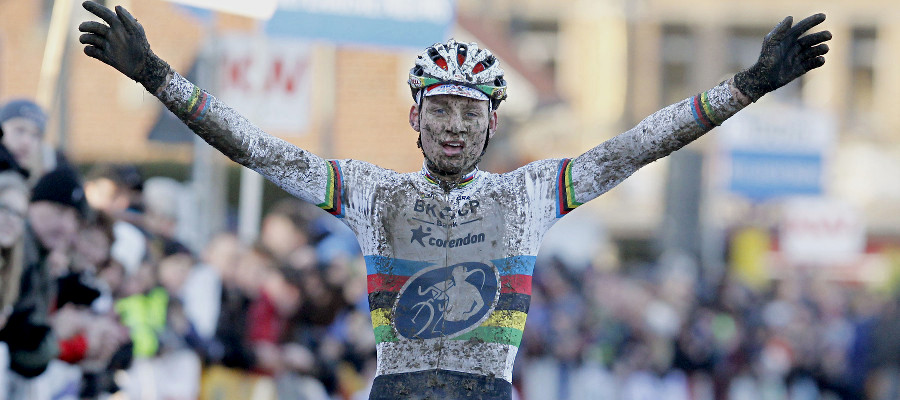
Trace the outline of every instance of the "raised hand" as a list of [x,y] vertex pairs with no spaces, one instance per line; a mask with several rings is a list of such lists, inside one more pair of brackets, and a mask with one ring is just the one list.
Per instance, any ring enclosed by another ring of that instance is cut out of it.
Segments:
[[120,6],[115,6],[115,12],[93,1],[87,1],[82,4],[85,9],[103,20],[106,24],[95,21],[85,21],[79,25],[79,30],[84,33],[79,37],[79,41],[86,45],[84,49],[85,54],[106,63],[130,78],[140,83],[150,92],[155,92],[163,83],[169,71],[169,66],[152,52],[143,28],[127,10]]
[[824,42],[832,38],[830,31],[822,31],[800,37],[807,31],[825,20],[825,14],[819,13],[806,18],[792,27],[793,18],[789,16],[775,26],[773,30],[765,37],[759,59],[752,67],[735,75],[735,84],[740,91],[755,101],[765,94],[781,87],[809,71],[823,65],[825,61],[824,55],[830,50]]

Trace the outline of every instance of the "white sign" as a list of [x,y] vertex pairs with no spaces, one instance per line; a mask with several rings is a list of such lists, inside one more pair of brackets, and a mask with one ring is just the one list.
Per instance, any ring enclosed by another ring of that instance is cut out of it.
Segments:
[[307,42],[290,39],[277,39],[234,35],[223,37],[216,43],[219,56],[217,86],[217,97],[238,111],[249,120],[265,131],[288,134],[304,132],[308,124],[310,111],[311,63],[311,47]]
[[723,124],[717,135],[721,164],[716,169],[720,185],[729,191],[757,201],[792,195],[818,195],[824,191],[829,159],[836,141],[836,128],[832,117],[824,113],[780,103],[777,107],[760,105],[749,108],[736,115]]
[[350,44],[357,44],[420,49],[437,42],[444,42],[455,19],[455,0],[279,0],[277,12],[266,22],[265,32],[270,35],[320,39],[335,43]]
[[798,197],[785,201],[782,210],[782,217],[779,233],[779,242],[782,253],[789,262],[796,265],[813,265],[836,266],[857,261],[864,251],[866,242],[864,222],[856,209],[845,202],[819,197]]
[[184,5],[239,15],[262,20],[267,20],[274,14],[277,4],[277,0],[256,0],[252,1],[240,0],[168,0],[168,1]]
[[282,10],[293,11],[298,10],[311,13],[353,16],[375,19],[388,19],[402,21],[413,21],[437,23],[445,24],[454,12],[454,2],[449,0],[332,0],[328,1],[314,0],[280,0],[277,7]]
[[739,149],[767,150],[774,152],[829,152],[835,144],[837,136],[836,124],[831,114],[781,103],[773,105],[757,104],[744,110],[728,119],[718,130],[717,137],[721,148],[728,150]]

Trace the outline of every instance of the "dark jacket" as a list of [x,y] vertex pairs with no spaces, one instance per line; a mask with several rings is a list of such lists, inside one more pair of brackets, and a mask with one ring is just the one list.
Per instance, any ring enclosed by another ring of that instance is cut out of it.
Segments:
[[40,375],[59,352],[57,341],[50,327],[49,316],[52,302],[55,296],[55,282],[51,277],[46,262],[48,251],[39,244],[30,228],[25,232],[25,260],[21,280],[19,297],[13,307],[13,311],[6,324],[0,332],[0,340],[8,344],[10,355],[10,369],[22,376],[30,378]]

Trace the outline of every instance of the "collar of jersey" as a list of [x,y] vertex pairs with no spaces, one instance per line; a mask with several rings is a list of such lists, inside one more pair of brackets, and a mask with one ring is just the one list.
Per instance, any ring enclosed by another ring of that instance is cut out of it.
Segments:
[[[474,182],[480,171],[476,166],[472,171],[464,176],[457,184],[457,188],[461,188],[466,186]],[[440,185],[439,180],[430,173],[425,162],[424,161],[421,173],[425,180],[434,185]]]

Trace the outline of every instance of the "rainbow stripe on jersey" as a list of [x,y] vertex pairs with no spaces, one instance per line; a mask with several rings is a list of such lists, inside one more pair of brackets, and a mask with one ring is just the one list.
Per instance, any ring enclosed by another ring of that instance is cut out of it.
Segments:
[[[499,272],[499,295],[491,313],[478,327],[453,337],[448,338],[458,342],[473,339],[483,342],[519,346],[524,328],[531,296],[532,277],[535,260],[535,256],[517,256],[490,261]],[[393,308],[401,289],[411,277],[420,271],[435,264],[427,262],[397,259],[380,256],[366,256],[369,302],[375,336],[377,343],[404,341],[397,333],[393,325]]]
[[691,110],[696,123],[704,130],[708,130],[720,125],[722,121],[717,117],[712,106],[711,106],[707,92],[704,92],[695,96],[691,100]]
[[328,170],[328,175],[325,188],[326,192],[324,201],[316,206],[339,218],[343,218],[344,214],[342,197],[343,179],[341,169],[339,163],[333,159],[325,163]]
[[198,122],[204,119],[210,107],[210,103],[209,94],[195,85],[193,88],[192,94],[183,111],[188,117],[187,119],[192,122]]
[[583,204],[575,199],[574,187],[572,177],[572,170],[571,159],[567,158],[560,161],[559,170],[557,177],[557,218],[561,217],[568,213],[577,207]]

